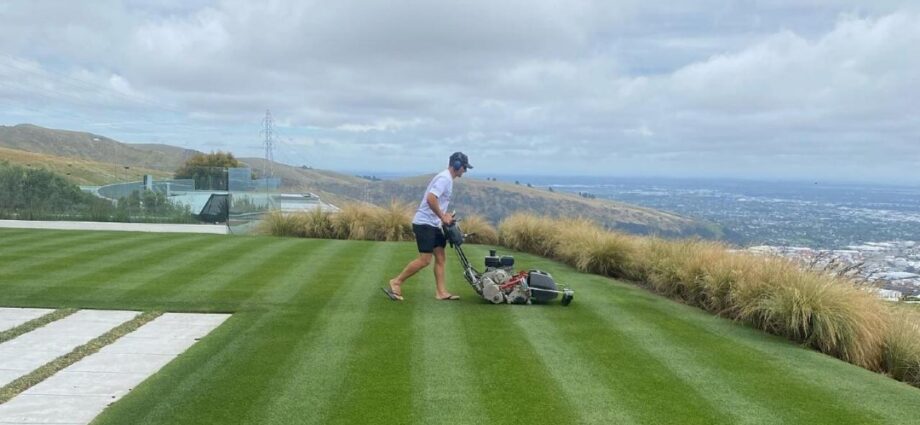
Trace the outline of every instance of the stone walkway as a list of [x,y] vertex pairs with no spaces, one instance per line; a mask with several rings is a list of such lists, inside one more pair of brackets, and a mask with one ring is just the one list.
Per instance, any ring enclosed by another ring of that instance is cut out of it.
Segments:
[[45,315],[54,311],[49,309],[10,308],[0,308],[0,332],[8,330]]
[[[115,402],[225,321],[231,315],[219,314],[166,313],[91,355],[65,368],[44,381],[28,389],[0,406],[0,424],[87,424],[109,405]],[[139,312],[123,311],[99,311],[83,310],[0,345],[0,386],[5,385],[80,345],[135,317]],[[29,309],[0,309],[0,318],[16,316],[21,321],[28,316],[37,314]]]

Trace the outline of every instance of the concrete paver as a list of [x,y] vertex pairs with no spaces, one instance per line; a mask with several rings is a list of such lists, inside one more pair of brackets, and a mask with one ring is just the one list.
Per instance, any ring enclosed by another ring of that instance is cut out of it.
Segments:
[[5,425],[13,423],[76,424],[87,424],[107,407],[125,395],[229,318],[230,314],[210,314],[166,313],[91,355],[71,365],[0,406],[0,424]]
[[8,330],[45,315],[54,311],[53,309],[16,308],[6,308],[0,307],[0,332]]
[[19,375],[9,380],[10,373],[5,373],[6,379],[0,381],[0,386],[6,385],[17,377],[25,375],[101,335],[120,324],[134,318],[139,313],[132,311],[99,311],[83,310],[34,330],[4,343],[0,344],[0,370],[7,372],[15,372]]

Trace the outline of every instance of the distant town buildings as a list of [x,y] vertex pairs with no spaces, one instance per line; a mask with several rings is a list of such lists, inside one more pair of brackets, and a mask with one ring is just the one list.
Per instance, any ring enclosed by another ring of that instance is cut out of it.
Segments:
[[879,285],[879,297],[888,300],[897,300],[903,297],[920,296],[920,243],[913,241],[886,241],[847,246],[846,249],[830,250],[785,246],[773,246],[765,245],[748,248],[748,252],[781,256],[794,259],[817,268],[832,267],[836,270],[851,270],[853,277],[861,278]]

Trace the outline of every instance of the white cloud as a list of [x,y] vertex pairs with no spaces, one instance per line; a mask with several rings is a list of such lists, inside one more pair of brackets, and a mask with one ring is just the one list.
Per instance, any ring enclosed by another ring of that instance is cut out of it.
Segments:
[[645,2],[533,1],[455,3],[405,0],[393,2],[166,2],[113,0],[90,7],[42,1],[15,1],[0,8],[0,102],[7,108],[0,121],[34,118],[37,124],[77,129],[89,122],[124,123],[111,136],[130,141],[162,141],[187,145],[224,144],[223,149],[258,152],[259,124],[265,109],[271,109],[287,138],[316,141],[287,146],[321,162],[311,166],[352,169],[368,163],[368,152],[393,157],[385,166],[418,169],[412,161],[460,149],[470,152],[480,170],[505,167],[509,158],[525,157],[530,165],[560,173],[668,173],[702,175],[717,169],[736,174],[820,173],[831,176],[849,167],[884,180],[898,175],[865,165],[864,158],[898,167],[920,155],[918,108],[920,56],[909,54],[920,41],[920,11],[909,2],[772,2],[766,4],[681,1],[658,5]]

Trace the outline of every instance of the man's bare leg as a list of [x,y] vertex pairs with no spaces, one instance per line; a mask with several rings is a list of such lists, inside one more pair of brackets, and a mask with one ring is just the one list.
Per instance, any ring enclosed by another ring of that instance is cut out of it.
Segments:
[[420,253],[418,257],[407,264],[403,271],[395,278],[391,279],[389,282],[390,289],[401,298],[401,291],[400,287],[404,281],[412,276],[422,269],[426,267],[431,263],[432,257],[432,253]]
[[435,260],[434,272],[436,284],[436,296],[438,299],[442,299],[452,296],[446,289],[445,282],[445,271],[446,257],[444,247],[436,247],[433,252]]

